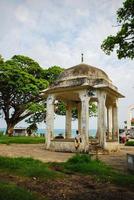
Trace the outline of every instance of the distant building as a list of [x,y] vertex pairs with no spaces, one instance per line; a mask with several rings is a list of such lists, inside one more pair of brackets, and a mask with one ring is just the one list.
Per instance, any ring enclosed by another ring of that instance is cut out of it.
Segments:
[[132,106],[131,104],[128,108],[128,115],[127,124],[127,128],[128,130],[132,128],[134,128],[134,118],[132,117],[132,113],[134,110],[134,103]]
[[14,127],[13,135],[16,136],[25,136],[27,133],[27,129],[22,127],[16,127],[15,129]]

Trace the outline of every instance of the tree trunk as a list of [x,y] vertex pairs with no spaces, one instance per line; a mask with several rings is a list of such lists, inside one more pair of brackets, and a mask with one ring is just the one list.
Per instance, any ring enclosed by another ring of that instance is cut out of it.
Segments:
[[15,124],[10,123],[8,124],[7,125],[6,134],[9,136],[13,136],[13,132]]

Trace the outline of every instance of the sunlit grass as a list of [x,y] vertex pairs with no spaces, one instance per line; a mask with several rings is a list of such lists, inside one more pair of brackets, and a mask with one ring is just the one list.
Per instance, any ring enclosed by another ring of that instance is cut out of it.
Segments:
[[9,144],[13,143],[22,144],[34,144],[41,143],[45,143],[45,138],[43,137],[38,137],[24,136],[14,136],[10,137],[6,136],[0,136],[0,144]]
[[4,157],[0,156],[0,170],[15,174],[22,176],[28,177],[45,178],[54,178],[60,175],[59,174],[59,173],[50,169],[47,164],[44,163],[38,160],[35,160],[31,158],[22,158],[24,157],[16,158],[12,158]]

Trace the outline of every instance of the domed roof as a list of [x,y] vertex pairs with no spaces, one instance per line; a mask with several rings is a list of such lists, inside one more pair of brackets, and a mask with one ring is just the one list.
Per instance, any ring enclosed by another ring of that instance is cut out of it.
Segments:
[[80,64],[75,66],[67,69],[62,72],[59,77],[58,80],[67,80],[75,78],[87,77],[93,79],[104,79],[108,81],[110,80],[107,74],[102,70],[98,68],[82,63]]
[[80,64],[75,66],[64,70],[60,75],[56,81],[52,84],[44,91],[45,95],[56,93],[58,99],[67,99],[75,101],[79,100],[78,94],[74,92],[72,95],[72,92],[76,90],[78,90],[78,91],[83,89],[89,91],[89,89],[93,88],[96,90],[98,90],[102,88],[108,92],[112,92],[113,95],[120,98],[124,97],[123,95],[118,92],[118,88],[117,87],[113,85],[112,81],[111,81],[106,73],[102,70],[98,68],[82,63]]

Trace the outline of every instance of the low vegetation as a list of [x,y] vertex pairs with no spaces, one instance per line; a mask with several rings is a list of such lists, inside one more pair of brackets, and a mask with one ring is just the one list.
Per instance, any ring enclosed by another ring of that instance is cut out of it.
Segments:
[[134,141],[127,141],[125,145],[126,146],[134,146]]
[[26,136],[28,137],[24,136],[14,136],[10,137],[6,135],[2,136],[0,136],[0,144],[9,144],[13,143],[22,144],[32,144],[43,143],[45,142],[45,138],[43,137],[36,137]]
[[59,173],[55,171],[48,168],[48,165],[38,160],[37,160],[30,158],[22,158],[24,157],[15,158],[1,157],[0,155],[0,170],[3,171],[10,172],[8,173],[17,175],[27,177],[44,178],[54,178],[58,176],[59,174]]
[[114,170],[109,166],[103,163],[102,161],[98,160],[93,160],[90,155],[82,154],[84,155],[78,154],[77,153],[74,157],[70,158],[67,162],[63,163],[55,163],[51,165],[56,165],[61,167],[61,171],[62,171],[65,173],[80,173],[84,175],[92,175],[99,181],[109,182],[112,183],[124,186],[126,186],[126,184],[131,186],[134,182],[134,176],[132,175],[126,175],[118,172]]
[[35,195],[25,189],[22,189],[22,188],[10,183],[10,184],[6,182],[0,182],[0,200],[21,200],[19,199],[24,200],[39,200],[39,198]]
[[[42,196],[39,189],[39,184],[43,184],[43,192],[45,188],[45,181],[50,181],[50,186],[54,184],[55,181],[64,179],[64,181],[67,181],[67,177],[70,177],[70,173],[77,177],[80,176],[87,177],[89,174],[89,181],[91,176],[96,182],[100,184],[111,183],[116,185],[128,187],[133,188],[134,179],[134,175],[129,175],[123,174],[114,170],[109,166],[106,165],[102,162],[98,160],[93,160],[91,156],[86,154],[82,155],[81,154],[77,154],[64,163],[44,163],[38,160],[35,160],[31,158],[14,158],[4,157],[0,156],[0,179],[3,181],[0,181],[0,199],[3,200],[7,199],[10,200],[20,200],[18,199],[25,200],[45,200],[46,198],[44,191]],[[18,180],[23,180],[25,184],[17,184],[16,178]],[[34,185],[29,189],[27,182]],[[15,177],[13,178],[8,180],[7,177]],[[4,181],[4,174],[6,175],[6,179]],[[35,188],[35,183],[37,184],[36,189]],[[49,190],[50,193],[50,187]],[[38,181],[36,182],[33,181]]]

